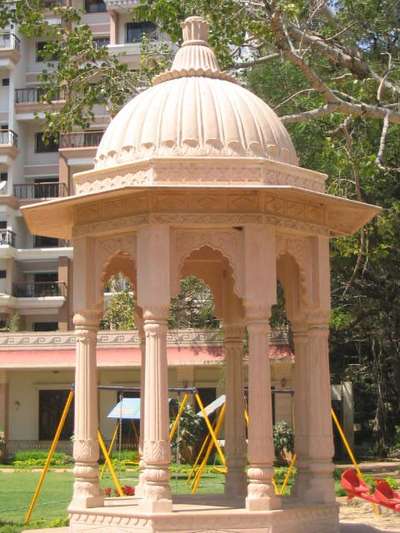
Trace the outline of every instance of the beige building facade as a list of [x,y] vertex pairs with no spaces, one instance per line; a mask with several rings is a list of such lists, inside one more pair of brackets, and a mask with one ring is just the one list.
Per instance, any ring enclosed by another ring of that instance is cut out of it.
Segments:
[[[94,156],[104,130],[109,122],[108,114],[99,105],[95,110],[95,120],[88,131],[73,132],[61,136],[58,143],[44,144],[42,134],[45,105],[41,103],[38,77],[41,71],[49,66],[40,58],[40,50],[44,42],[22,36],[17,26],[0,31],[0,329],[8,328],[10,316],[17,314],[20,329],[30,331],[67,331],[72,328],[71,281],[73,250],[70,241],[31,234],[21,215],[20,207],[31,203],[74,194],[73,173],[92,168]],[[131,0],[104,2],[100,0],[72,0],[72,5],[83,10],[83,22],[89,25],[99,46],[107,46],[110,52],[117,55],[133,69],[138,66],[142,34],[147,34],[152,40],[161,38],[155,26],[146,22],[133,22],[129,13],[135,2]],[[54,20],[54,15],[49,11],[47,15],[49,20]],[[59,0],[57,6],[65,0]]]

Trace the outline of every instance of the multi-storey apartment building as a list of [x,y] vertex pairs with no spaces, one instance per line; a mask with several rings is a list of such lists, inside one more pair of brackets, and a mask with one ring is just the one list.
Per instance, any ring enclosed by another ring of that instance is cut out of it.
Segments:
[[[109,118],[102,108],[96,109],[95,120],[89,131],[75,132],[61,136],[59,142],[44,143],[42,134],[44,104],[40,102],[40,90],[37,77],[45,66],[40,53],[44,42],[23,37],[16,26],[0,33],[0,328],[5,326],[11,314],[19,313],[22,329],[35,331],[68,330],[71,326],[71,300],[69,290],[69,283],[73,251],[69,243],[29,234],[19,209],[22,204],[40,201],[73,193],[71,176],[75,172],[90,168],[96,149]],[[142,35],[146,33],[156,36],[155,26],[147,22],[131,22],[129,12],[135,1],[128,0],[71,0],[74,6],[84,11],[83,22],[89,25],[98,44],[108,46],[110,52],[116,54],[133,69],[138,65]],[[49,21],[55,15],[48,11]],[[68,0],[57,0],[58,5]],[[57,108],[60,103],[54,102],[53,107]],[[56,2],[48,1],[49,7]]]

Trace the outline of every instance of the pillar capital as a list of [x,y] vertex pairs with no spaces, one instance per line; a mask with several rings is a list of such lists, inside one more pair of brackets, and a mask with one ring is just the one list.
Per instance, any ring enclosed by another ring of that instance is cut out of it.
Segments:
[[243,338],[245,327],[244,323],[240,322],[236,323],[231,323],[223,324],[224,342],[225,344],[234,342],[235,343],[243,343]]
[[247,326],[250,324],[269,324],[269,320],[271,312],[271,306],[266,303],[250,302],[246,301],[244,302],[245,312],[245,321]]
[[155,323],[166,322],[168,318],[169,314],[169,305],[162,305],[156,306],[152,305],[145,308],[143,314],[144,327],[145,327],[154,322]]
[[75,313],[73,317],[73,323],[76,329],[90,330],[97,331],[99,327],[99,323],[101,316],[101,312],[97,309],[89,309],[87,310],[81,310]]

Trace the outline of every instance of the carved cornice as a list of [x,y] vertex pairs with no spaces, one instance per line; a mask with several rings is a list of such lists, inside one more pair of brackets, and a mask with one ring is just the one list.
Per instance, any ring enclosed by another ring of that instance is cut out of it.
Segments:
[[134,162],[117,165],[111,168],[99,169],[82,172],[74,175],[75,186],[78,195],[115,189],[126,186],[173,185],[191,184],[196,186],[219,185],[291,185],[318,192],[324,192],[326,175],[313,171],[279,162],[261,158],[239,157],[175,157],[173,153],[170,157],[161,157],[147,158]]

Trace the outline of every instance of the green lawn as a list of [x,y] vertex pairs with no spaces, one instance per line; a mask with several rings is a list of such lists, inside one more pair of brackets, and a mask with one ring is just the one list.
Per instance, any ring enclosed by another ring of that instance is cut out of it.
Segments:
[[[40,473],[22,470],[14,472],[0,472],[0,533],[19,533],[23,528],[23,519],[35,489]],[[73,477],[71,472],[52,472],[47,475],[40,498],[33,514],[30,527],[64,525],[61,520],[67,517],[67,507],[71,499]],[[223,491],[224,475],[208,472],[204,475],[198,492],[218,493]],[[190,488],[186,481],[186,474],[171,472],[171,488],[174,494],[190,493]],[[118,473],[121,484],[134,485],[137,479],[137,472],[126,471]],[[110,477],[107,475],[102,481],[102,487],[113,487]]]

